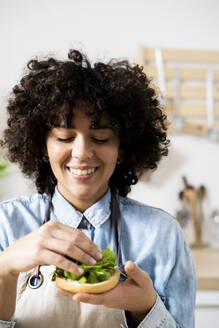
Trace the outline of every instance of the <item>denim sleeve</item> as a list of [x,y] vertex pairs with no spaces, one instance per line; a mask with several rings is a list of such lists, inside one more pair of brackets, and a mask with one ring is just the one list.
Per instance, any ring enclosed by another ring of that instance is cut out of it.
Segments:
[[15,322],[13,321],[6,321],[0,320],[0,328],[11,328],[15,327]]
[[[189,250],[184,240],[183,233],[179,229],[176,234],[175,250],[173,250],[173,257],[174,259],[172,269],[167,277],[163,295],[158,295],[155,305],[138,326],[138,328],[194,328],[195,299],[196,293],[196,276],[194,264]],[[131,328],[133,327],[129,314],[125,313],[125,319],[126,327]]]
[[165,287],[165,293],[163,301],[165,306],[177,323],[179,328],[194,328],[195,305],[196,291],[196,275],[194,263],[192,257],[188,248],[184,240],[183,235],[181,242],[177,243],[176,257],[174,266]]
[[179,229],[178,234],[178,240],[176,244],[176,251],[175,264],[173,267],[165,287],[165,293],[158,298],[155,305],[138,327],[139,328],[194,328],[195,303],[196,291],[196,276],[194,264],[189,250],[184,240],[183,235]]
[[[138,325],[138,328],[180,328],[167,310],[159,295],[157,295],[156,303],[155,304],[150,311],[145,317],[142,322]],[[128,313],[125,313],[125,326],[121,327],[122,328],[133,328],[135,327],[129,317]]]

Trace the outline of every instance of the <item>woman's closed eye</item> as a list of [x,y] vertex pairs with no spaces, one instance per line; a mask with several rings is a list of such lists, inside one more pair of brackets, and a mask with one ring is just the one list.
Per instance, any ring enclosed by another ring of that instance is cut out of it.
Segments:
[[57,137],[57,139],[58,141],[66,143],[71,142],[74,140],[74,137],[64,138]]
[[[69,143],[67,142],[72,142],[74,139],[74,137],[70,137],[66,138],[57,137],[57,140],[60,142]],[[104,138],[104,139],[92,137],[93,138],[91,138],[93,142],[98,143],[104,143],[108,142],[109,139],[108,138]]]
[[103,139],[92,137],[92,140],[96,143],[105,143],[109,141],[110,140],[106,138],[104,139]]

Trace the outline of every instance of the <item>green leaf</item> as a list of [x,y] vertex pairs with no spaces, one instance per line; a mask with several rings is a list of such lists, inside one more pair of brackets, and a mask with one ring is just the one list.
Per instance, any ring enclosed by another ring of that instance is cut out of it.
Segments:
[[79,280],[78,282],[82,284],[87,283],[87,278],[84,276],[82,276]]
[[108,247],[104,250],[102,250],[103,258],[99,261],[96,262],[98,263],[94,266],[90,266],[85,264],[81,264],[80,267],[83,268],[84,272],[82,275],[78,275],[59,268],[56,268],[51,281],[55,281],[56,277],[59,277],[74,280],[78,280],[79,283],[96,283],[104,281],[108,279],[111,274],[112,274],[119,269],[115,268],[116,264],[117,266],[116,260],[116,256],[115,252],[110,250],[108,245]]
[[81,279],[79,278],[83,275],[80,275],[74,274],[65,270],[64,271],[64,277],[67,279],[76,280]]
[[116,256],[115,252],[111,251],[108,246],[105,250],[102,250],[102,252],[103,256],[101,260],[97,262],[97,264],[103,266],[103,267],[106,266],[116,266],[117,262],[116,264]]
[[7,169],[11,166],[11,163],[9,162],[0,162],[0,177],[4,177],[12,173],[11,172],[11,171]]

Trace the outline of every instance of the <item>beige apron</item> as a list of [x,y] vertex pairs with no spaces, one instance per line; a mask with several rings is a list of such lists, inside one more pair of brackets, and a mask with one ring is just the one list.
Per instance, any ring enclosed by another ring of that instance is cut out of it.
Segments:
[[16,322],[16,328],[59,328],[68,327],[77,328],[81,327],[92,328],[116,328],[125,327],[123,311],[116,309],[108,309],[103,306],[99,306],[77,302],[56,293],[56,283],[51,281],[52,274],[54,270],[54,266],[42,266],[40,270],[44,278],[43,284],[38,289],[31,289],[27,284],[28,278],[34,272],[21,273],[19,277],[18,284],[17,301],[16,310],[12,319]]

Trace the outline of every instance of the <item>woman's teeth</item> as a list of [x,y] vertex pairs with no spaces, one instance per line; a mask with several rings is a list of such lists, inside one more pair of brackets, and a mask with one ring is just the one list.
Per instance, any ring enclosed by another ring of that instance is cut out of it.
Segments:
[[95,168],[91,168],[87,170],[83,170],[71,168],[69,168],[71,173],[75,175],[82,176],[91,174],[95,172]]

